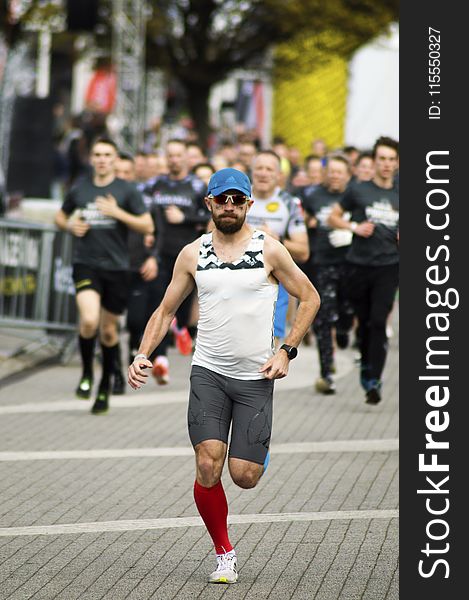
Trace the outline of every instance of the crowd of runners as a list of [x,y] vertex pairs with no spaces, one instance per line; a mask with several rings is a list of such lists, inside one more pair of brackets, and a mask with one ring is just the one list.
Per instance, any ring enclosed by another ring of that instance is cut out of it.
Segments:
[[[180,139],[169,140],[164,147],[132,155],[121,153],[109,137],[98,138],[90,149],[91,171],[83,173],[72,183],[56,222],[77,237],[73,262],[80,322],[80,349],[84,369],[76,392],[79,397],[90,398],[94,381],[93,364],[96,337],[101,342],[103,372],[94,413],[108,409],[110,394],[125,393],[124,367],[133,361],[149,317],[160,303],[170,281],[176,257],[183,247],[214,226],[204,200],[211,174],[227,166],[245,173],[252,183],[252,205],[247,215],[247,223],[280,241],[319,291],[322,304],[311,331],[305,337],[305,343],[316,343],[321,374],[313,384],[318,393],[335,394],[335,349],[354,345],[361,354],[361,381],[369,403],[379,403],[387,340],[393,332],[387,321],[393,305],[398,284],[398,142],[383,136],[372,149],[360,151],[351,146],[330,151],[320,139],[311,144],[312,153],[301,160],[298,150],[275,138],[271,148],[263,149],[249,138],[223,145],[210,157],[198,144]],[[152,354],[153,373],[158,384],[170,383],[169,346],[174,344],[182,354],[191,355],[197,335],[198,303],[193,292],[179,307],[169,331]],[[297,308],[294,301],[280,284],[274,319],[274,334],[277,345],[284,339],[286,326]],[[119,330],[128,330],[128,348],[121,349]],[[148,214],[145,229],[132,215]],[[120,214],[115,216],[108,197],[115,198]],[[87,271],[97,269],[97,282]]]
[[[95,347],[98,340],[101,346],[101,374],[91,411],[94,415],[108,412],[111,394],[124,394],[126,378],[132,388],[139,389],[153,376],[158,386],[171,384],[168,348],[173,343],[181,354],[192,356],[187,426],[196,457],[194,500],[214,544],[218,565],[208,580],[214,583],[234,583],[238,577],[236,552],[229,540],[227,523],[228,505],[220,477],[227,457],[231,479],[242,488],[254,488],[269,465],[274,380],[285,377],[304,340],[317,346],[320,374],[314,385],[319,394],[335,394],[335,351],[354,344],[359,352],[360,380],[367,404],[379,404],[389,335],[388,322],[398,287],[399,242],[398,141],[381,136],[370,150],[361,152],[352,146],[329,151],[319,139],[312,146],[313,152],[300,162],[299,153],[277,138],[271,148],[261,148],[249,138],[223,145],[210,157],[196,143],[170,138],[162,149],[130,155],[121,153],[112,139],[100,136],[90,144],[90,169],[72,183],[56,216],[56,225],[74,236],[73,271],[79,320],[79,343],[82,371],[76,390],[77,397],[91,399],[95,385]],[[127,329],[128,348],[122,348],[122,329]]]

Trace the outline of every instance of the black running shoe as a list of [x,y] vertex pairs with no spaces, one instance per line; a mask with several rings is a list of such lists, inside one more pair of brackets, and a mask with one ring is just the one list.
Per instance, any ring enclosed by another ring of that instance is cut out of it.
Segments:
[[102,414],[107,412],[109,408],[109,404],[108,400],[109,396],[108,392],[103,391],[99,391],[95,401],[91,410],[91,414]]
[[87,376],[83,376],[80,381],[77,388],[76,387],[75,393],[78,398],[85,399],[90,399],[93,383],[92,377]]
[[377,387],[373,387],[366,392],[366,401],[365,401],[367,404],[376,405],[381,401],[381,392],[379,388]]
[[120,370],[116,372],[115,371],[113,378],[113,383],[112,394],[115,395],[121,395],[125,394],[125,380],[123,375],[121,371]]

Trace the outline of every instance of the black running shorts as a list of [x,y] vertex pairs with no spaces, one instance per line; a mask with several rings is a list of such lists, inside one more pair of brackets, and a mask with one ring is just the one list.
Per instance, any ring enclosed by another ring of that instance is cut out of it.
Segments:
[[240,380],[221,375],[203,367],[193,365],[190,378],[191,385],[188,409],[188,429],[191,442],[194,447],[202,441],[214,439],[227,443],[230,426],[232,426],[229,456],[254,462],[263,465],[265,460],[271,439],[273,393],[274,381],[265,378],[257,380]]
[[111,313],[118,315],[122,314],[126,310],[128,302],[129,276],[129,271],[114,271],[95,269],[82,264],[75,264],[73,267],[73,278],[75,285],[76,294],[82,291],[91,289],[97,291],[101,298],[101,306]]

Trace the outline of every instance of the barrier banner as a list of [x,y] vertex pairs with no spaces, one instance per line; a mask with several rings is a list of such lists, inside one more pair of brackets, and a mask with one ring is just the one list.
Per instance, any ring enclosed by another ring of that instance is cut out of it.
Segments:
[[42,248],[42,230],[25,230],[20,227],[16,228],[0,229],[0,316],[11,318],[34,319],[39,277],[40,259]]
[[75,325],[77,322],[77,316],[75,298],[75,290],[72,275],[72,266],[71,262],[72,252],[72,237],[67,233],[58,230],[54,237],[52,253],[52,262],[48,311],[48,320],[52,323],[57,323]]
[[34,223],[21,222],[5,219],[0,221],[0,324],[12,326],[38,328],[54,331],[75,330],[77,319],[71,261],[72,253],[72,239],[69,234],[59,231],[53,226]]

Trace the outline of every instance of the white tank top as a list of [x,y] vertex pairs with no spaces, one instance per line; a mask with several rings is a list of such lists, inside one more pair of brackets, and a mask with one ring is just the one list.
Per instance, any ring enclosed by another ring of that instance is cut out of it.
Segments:
[[249,244],[242,257],[232,262],[222,262],[216,255],[212,241],[212,232],[201,236],[197,269],[195,277],[198,292],[199,308],[199,317],[195,352],[193,356],[192,364],[204,367],[217,373],[234,378],[244,380],[263,379],[263,374],[259,373],[259,368],[274,354],[273,320],[278,291],[278,284],[270,282],[265,268],[263,251],[265,236],[263,232],[254,230]]

